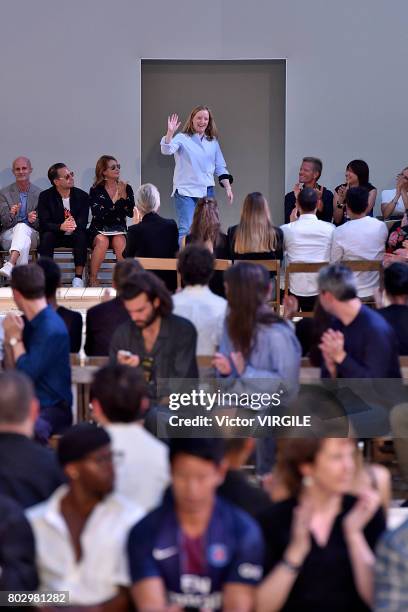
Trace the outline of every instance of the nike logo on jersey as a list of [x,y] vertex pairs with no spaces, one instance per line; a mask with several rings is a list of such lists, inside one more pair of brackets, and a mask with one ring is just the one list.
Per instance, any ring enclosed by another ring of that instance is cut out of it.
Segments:
[[173,546],[165,548],[162,549],[154,548],[152,552],[153,557],[158,561],[163,560],[175,555],[178,551],[177,547]]

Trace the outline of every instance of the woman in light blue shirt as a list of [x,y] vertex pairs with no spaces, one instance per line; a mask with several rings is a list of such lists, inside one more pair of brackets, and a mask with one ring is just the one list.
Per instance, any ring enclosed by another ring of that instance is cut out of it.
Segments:
[[[247,395],[250,399],[247,409],[253,409],[255,414],[267,415],[276,413],[285,414],[290,403],[296,398],[299,388],[301,349],[293,329],[267,305],[271,288],[269,274],[265,267],[247,262],[235,263],[224,275],[228,308],[219,350],[215,355],[213,362],[220,376],[219,384],[224,392],[243,398]],[[266,426],[257,443],[256,453],[257,473],[262,474],[269,472],[274,461],[275,445],[273,430]],[[263,403],[261,408],[257,402],[261,396],[270,398],[274,394],[279,394],[280,399],[278,408],[273,408],[273,404]]]
[[212,113],[207,106],[197,106],[191,112],[183,128],[182,132],[174,136],[175,132],[181,125],[177,114],[171,115],[168,119],[167,133],[161,140],[161,152],[165,155],[175,155],[175,166],[172,197],[174,195],[178,221],[180,241],[189,232],[193,217],[194,209],[198,199],[204,197],[214,197],[214,173],[218,177],[220,184],[225,188],[227,197],[231,204],[233,200],[231,185],[233,178],[229,173],[217,138],[217,130]]

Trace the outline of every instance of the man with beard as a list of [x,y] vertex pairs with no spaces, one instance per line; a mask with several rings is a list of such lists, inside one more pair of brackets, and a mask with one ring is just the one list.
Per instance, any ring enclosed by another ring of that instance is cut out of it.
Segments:
[[196,349],[197,333],[191,322],[172,313],[173,306],[171,296],[163,282],[150,272],[139,272],[131,276],[122,286],[121,295],[125,307],[131,318],[122,324],[113,335],[110,347],[110,361],[140,368],[154,395],[163,395],[156,390],[156,384],[159,379],[190,379],[199,378],[196,360]]

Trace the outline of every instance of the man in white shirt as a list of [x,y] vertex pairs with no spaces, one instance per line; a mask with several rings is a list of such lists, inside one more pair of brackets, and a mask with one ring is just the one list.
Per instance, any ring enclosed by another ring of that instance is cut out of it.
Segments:
[[227,303],[225,299],[216,295],[209,289],[208,284],[213,273],[214,261],[214,256],[206,247],[191,245],[182,250],[178,258],[178,270],[181,276],[184,289],[173,296],[174,313],[191,321],[196,328],[198,334],[196,355],[214,355],[219,346],[226,312]]
[[[292,213],[290,223],[281,226],[284,236],[284,254],[285,264],[294,262],[313,263],[329,261],[334,226],[330,223],[318,219],[316,215],[317,209],[317,195],[314,189],[305,187],[299,194],[296,206]],[[317,273],[294,273],[290,275],[290,293],[298,298],[300,310],[312,311],[318,294]],[[299,218],[295,221],[297,212],[299,212]]]
[[128,533],[131,527],[143,517],[144,513],[140,508],[113,492],[114,480],[113,458],[109,436],[105,430],[89,423],[81,423],[68,430],[61,438],[58,449],[58,457],[69,483],[59,487],[48,500],[29,509],[27,515],[35,536],[37,569],[39,574],[40,590],[69,592],[69,604],[75,606],[97,606],[100,612],[127,610],[127,596],[125,590],[129,584],[129,578],[125,552]]
[[391,216],[403,216],[408,208],[408,167],[406,167],[397,175],[396,184],[396,189],[386,190],[382,190],[381,201],[381,210],[385,220],[386,219]]
[[139,372],[133,367],[121,365],[109,365],[98,371],[95,375],[91,391],[93,414],[95,418],[108,432],[111,438],[114,452],[118,454],[119,460],[116,470],[115,490],[135,503],[147,513],[161,503],[162,495],[170,481],[170,474],[168,456],[168,447],[143,427],[143,416],[149,407],[146,385]]
[[[334,232],[330,259],[333,264],[341,260],[382,260],[385,252],[385,246],[388,235],[388,231],[385,223],[366,214],[368,203],[368,191],[362,187],[349,188],[347,195],[347,214],[351,220],[336,228]],[[375,288],[379,287],[379,274],[375,272],[356,272],[355,276],[359,298],[365,298],[373,296]]]

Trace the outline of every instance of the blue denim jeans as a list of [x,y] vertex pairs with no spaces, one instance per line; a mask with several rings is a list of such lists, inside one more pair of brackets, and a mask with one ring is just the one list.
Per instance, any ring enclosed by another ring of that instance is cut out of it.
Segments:
[[[181,195],[176,189],[174,196],[179,234],[179,242],[186,235],[188,234],[192,223],[195,207],[199,198]],[[214,197],[214,187],[210,185],[207,189],[207,197]]]

